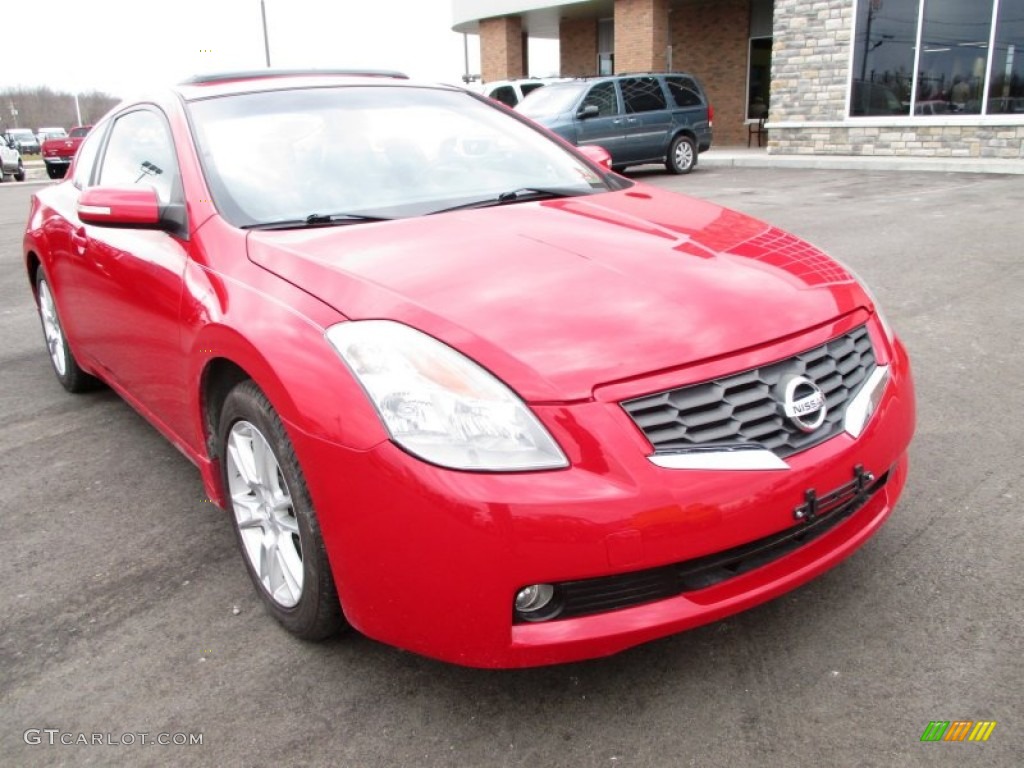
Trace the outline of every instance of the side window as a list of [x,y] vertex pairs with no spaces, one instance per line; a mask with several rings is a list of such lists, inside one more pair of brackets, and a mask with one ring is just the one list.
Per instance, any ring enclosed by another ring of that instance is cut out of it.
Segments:
[[110,136],[100,169],[99,184],[106,186],[127,187],[138,185],[147,185],[154,188],[162,205],[171,202],[175,190],[180,187],[176,159],[168,128],[162,116],[147,109],[139,109],[117,118],[111,129]]
[[506,85],[498,88],[491,92],[490,97],[510,107],[514,107],[517,103],[518,100],[514,90],[511,86]]
[[598,107],[600,117],[605,117],[614,116],[619,113],[617,97],[614,82],[610,81],[606,81],[593,86],[587,94],[582,103],[581,107],[593,105]]
[[521,91],[524,97],[534,90],[543,87],[544,83],[525,83],[521,85]]
[[93,131],[81,144],[76,155],[73,182],[74,186],[81,190],[91,185],[92,174],[100,147],[102,143],[102,138],[106,131],[101,128]]
[[695,81],[688,77],[673,76],[665,78],[668,89],[676,107],[698,107],[703,105],[703,101],[700,94],[700,90]]
[[666,109],[666,101],[658,79],[654,77],[631,77],[621,79],[621,85],[626,113],[634,113],[661,110]]

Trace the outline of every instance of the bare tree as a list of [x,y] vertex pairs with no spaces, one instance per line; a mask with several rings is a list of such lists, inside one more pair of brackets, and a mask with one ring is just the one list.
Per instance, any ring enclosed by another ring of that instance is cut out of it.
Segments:
[[[41,127],[58,126],[68,128],[78,124],[74,93],[55,91],[47,86],[30,88],[20,87],[0,90],[0,131],[16,127],[37,130]],[[96,122],[120,100],[99,90],[78,95],[82,124],[90,125]]]

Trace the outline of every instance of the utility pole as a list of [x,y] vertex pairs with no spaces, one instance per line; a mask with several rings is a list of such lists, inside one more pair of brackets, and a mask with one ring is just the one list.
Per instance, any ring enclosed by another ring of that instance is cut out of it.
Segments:
[[271,68],[271,64],[269,48],[269,42],[264,0],[260,0],[262,22],[264,39],[266,64],[267,68]]

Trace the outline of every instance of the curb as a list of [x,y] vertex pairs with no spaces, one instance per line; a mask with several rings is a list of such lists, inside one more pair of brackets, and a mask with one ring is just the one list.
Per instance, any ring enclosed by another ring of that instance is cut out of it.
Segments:
[[782,168],[820,170],[853,170],[919,172],[1010,174],[1024,174],[1024,159],[965,158],[951,157],[892,157],[836,155],[786,155],[770,154],[764,151],[722,150],[713,149],[701,154],[699,164],[705,167]]

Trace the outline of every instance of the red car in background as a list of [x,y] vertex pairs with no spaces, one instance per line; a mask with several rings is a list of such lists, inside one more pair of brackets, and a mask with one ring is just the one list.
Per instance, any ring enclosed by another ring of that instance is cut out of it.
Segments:
[[75,126],[67,136],[50,138],[44,140],[41,147],[41,151],[48,174],[51,179],[63,178],[69,167],[82,142],[93,126]]
[[487,668],[541,665],[600,656],[727,616],[782,594],[839,563],[879,530],[903,490],[914,423],[914,392],[906,353],[867,292],[846,268],[800,239],[737,212],[643,185],[608,171],[609,155],[594,147],[577,150],[527,120],[459,88],[414,83],[395,73],[267,73],[203,77],[114,109],[85,139],[68,179],[35,193],[24,240],[25,263],[56,377],[72,393],[106,382],[197,465],[210,498],[229,511],[246,566],[271,615],[301,638],[320,639],[350,626],[381,641],[450,662]]

